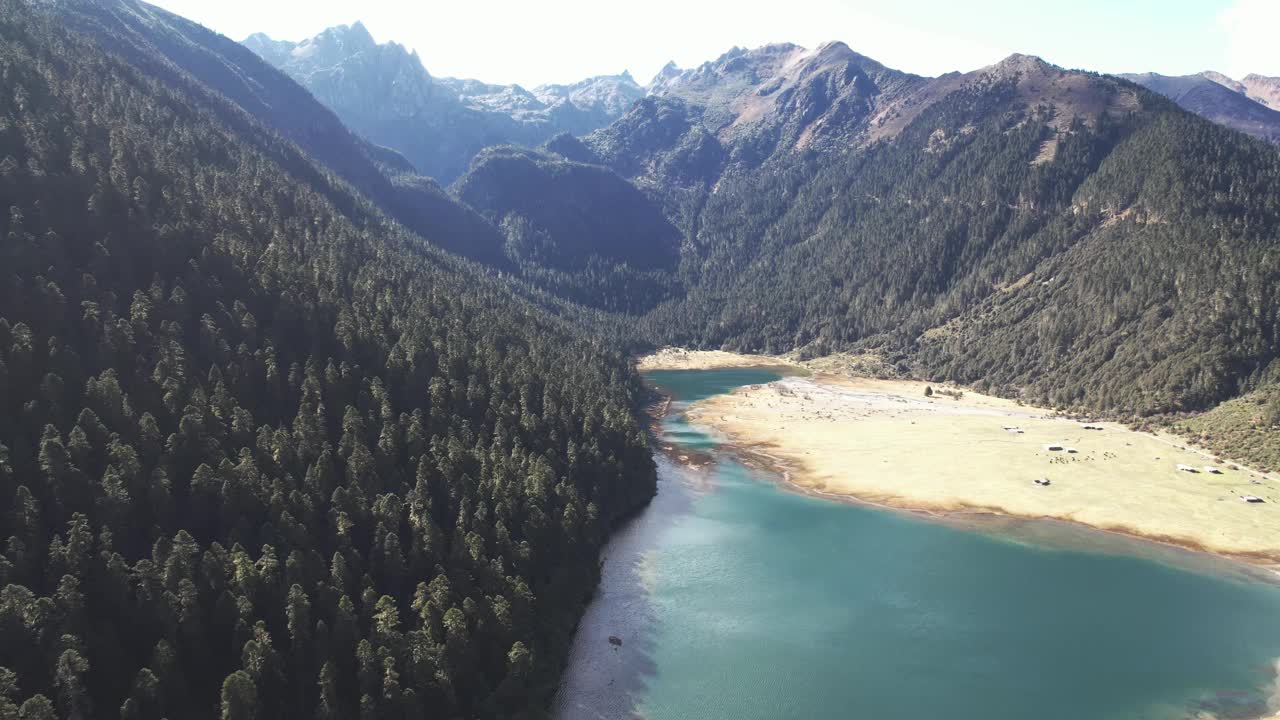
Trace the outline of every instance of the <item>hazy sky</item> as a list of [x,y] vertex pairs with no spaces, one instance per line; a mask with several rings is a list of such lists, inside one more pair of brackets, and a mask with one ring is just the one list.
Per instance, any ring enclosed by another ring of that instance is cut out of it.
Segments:
[[1212,68],[1237,77],[1252,72],[1280,76],[1280,51],[1275,43],[1280,22],[1280,0],[875,0],[643,0],[627,3],[587,0],[149,0],[238,40],[258,30],[278,39],[300,40],[333,25],[362,21],[379,42],[396,41],[416,50],[430,73],[530,86],[628,70],[644,84],[670,59],[682,67],[696,66],[736,45],[750,47],[787,40],[811,47],[827,40],[843,40],[855,50],[896,68],[927,75],[978,68],[1014,52],[1032,53],[1062,66],[1107,72],[1148,71],[1182,75]]

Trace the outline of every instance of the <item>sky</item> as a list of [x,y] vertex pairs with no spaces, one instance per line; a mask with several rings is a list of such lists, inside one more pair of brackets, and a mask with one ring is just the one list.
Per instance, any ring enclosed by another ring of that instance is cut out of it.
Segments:
[[853,49],[894,68],[925,75],[971,70],[997,61],[1014,52],[1037,55],[1059,65],[1110,73],[1151,71],[1172,75],[1216,70],[1238,78],[1251,72],[1280,76],[1280,45],[1276,41],[1280,20],[1280,0],[875,0],[644,0],[625,4],[601,0],[164,0],[148,0],[239,41],[257,31],[278,39],[301,40],[334,25],[363,22],[378,42],[396,41],[417,52],[430,74],[533,86],[628,70],[644,84],[670,59],[682,67],[694,67],[736,46],[750,47],[785,41],[811,47],[829,40],[843,40]]

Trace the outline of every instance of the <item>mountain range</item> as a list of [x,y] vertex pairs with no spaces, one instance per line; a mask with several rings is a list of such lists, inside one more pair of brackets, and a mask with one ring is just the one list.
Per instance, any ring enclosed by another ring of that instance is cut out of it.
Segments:
[[255,36],[245,46],[139,0],[0,0],[0,196],[4,202],[0,334],[0,717],[244,718],[545,717],[610,531],[652,498],[657,482],[643,416],[647,397],[630,357],[660,345],[816,356],[845,353],[883,374],[953,382],[1048,407],[1141,422],[1178,423],[1200,434],[1229,423],[1216,449],[1242,459],[1276,458],[1280,374],[1280,154],[1275,146],[1181,108],[1209,96],[1197,112],[1275,102],[1265,78],[1131,82],[1016,55],[972,72],[925,77],[892,69],[839,43],[736,48],[693,69],[667,65],[645,89],[624,75],[532,90],[431,77],[414,54],[349,25],[296,44]]
[[301,42],[274,40],[261,33],[246,38],[243,44],[296,80],[341,117],[346,124],[373,142],[398,149],[423,173],[443,183],[450,183],[465,171],[471,158],[486,146],[504,144],[537,145],[564,131],[579,135],[607,124],[627,110],[645,91],[627,74],[593,77],[569,85],[544,85],[528,90],[516,85],[493,85],[474,80],[431,77],[416,54],[395,43],[378,44],[360,22],[334,27]]
[[1280,78],[1250,74],[1238,81],[1216,72],[1208,71],[1199,74],[1183,76],[1166,76],[1154,73],[1126,74],[1121,76],[1168,97],[1187,109],[1220,124],[1266,140],[1280,143]]
[[[929,78],[896,71],[835,42],[811,49],[788,44],[733,50],[694,69],[664,68],[630,109],[610,124],[581,136],[561,133],[537,148],[480,151],[453,188],[454,197],[503,234],[506,257],[526,280],[574,303],[639,316],[638,324],[653,341],[756,351],[874,351],[905,371],[1025,393],[1043,403],[1149,414],[1201,409],[1271,380],[1277,372],[1270,313],[1239,313],[1225,297],[1269,297],[1272,268],[1265,249],[1272,219],[1268,193],[1276,152],[1191,120],[1162,98],[1122,79],[1059,68],[1032,56],[1014,55],[984,69]],[[1193,234],[1221,221],[1235,240],[1214,251],[1263,261],[1244,274],[1223,279],[1205,273]],[[1247,210],[1215,189],[1219,180],[1188,159],[1229,149],[1248,167]],[[1047,291],[1066,276],[1106,277],[1148,248],[1160,247],[1147,272],[1118,297],[1087,282]],[[1116,166],[1161,160],[1177,170],[1178,185],[1135,184],[1146,172],[1117,173]],[[1226,343],[1185,342],[1206,327],[1228,327]],[[1189,281],[1201,291],[1172,302],[1173,289]],[[1100,316],[1087,308],[1118,303],[1126,310]],[[1165,303],[1169,313],[1155,318],[1136,309]],[[1238,211],[1255,219],[1244,225],[1225,220]],[[1204,190],[1195,198],[1176,200],[1187,186]],[[1064,352],[1077,359],[1070,367],[1057,360]],[[1001,337],[1000,343],[975,343],[977,337]],[[991,353],[1016,352],[1018,362]],[[1130,157],[1144,145],[1148,158]]]
[[865,352],[915,374],[992,387],[1052,405],[1144,414],[1202,409],[1277,377],[1277,325],[1271,302],[1279,268],[1274,258],[1280,153],[1272,146],[1190,116],[1162,97],[1121,79],[1059,68],[1021,54],[976,71],[927,79],[887,68],[837,42],[811,50],[785,44],[735,51],[692,70],[670,70],[626,116],[579,139],[561,138],[547,148],[568,163],[599,164],[634,182],[682,232],[680,288],[639,321],[657,342],[758,352]]
[[[578,136],[609,124],[645,95],[683,98],[711,111],[710,122],[724,120],[725,103],[744,82],[757,89],[757,107],[773,92],[787,92],[788,70],[813,69],[808,55],[836,58],[848,47],[834,42],[812,50],[784,43],[753,51],[737,47],[718,59],[691,70],[682,70],[670,62],[643,88],[627,73],[589,78],[570,85],[544,85],[528,90],[516,85],[494,85],[477,80],[431,77],[416,54],[395,43],[377,44],[362,23],[335,27],[300,42],[279,41],[258,32],[242,43],[309,89],[353,128],[369,139],[404,152],[421,172],[447,184],[461,175],[470,161],[483,147],[505,144],[533,147],[562,132]],[[1185,108],[1218,123],[1273,142],[1280,142],[1280,79],[1251,74],[1237,81],[1214,71],[1186,76],[1165,76],[1154,73],[1126,74],[1119,76],[1169,97]],[[759,78],[771,78],[778,87],[765,87],[740,72],[749,65]],[[853,106],[834,108],[832,117],[843,117]],[[754,110],[743,106],[741,115],[748,118]],[[741,68],[732,67],[736,58],[744,58]],[[884,115],[877,121],[891,125],[890,117]],[[762,51],[772,59],[761,61]]]

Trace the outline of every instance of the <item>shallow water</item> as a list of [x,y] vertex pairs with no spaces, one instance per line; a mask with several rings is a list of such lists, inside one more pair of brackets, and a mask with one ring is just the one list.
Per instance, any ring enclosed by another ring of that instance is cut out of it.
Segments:
[[[652,506],[608,546],[600,594],[584,616],[555,712],[562,719],[644,717],[656,720],[731,718],[824,718],[992,720],[1171,720],[1206,711],[1220,718],[1262,716],[1275,689],[1276,658],[1280,656],[1280,587],[1252,580],[1235,565],[1057,523],[1011,522],[988,526],[927,521],[907,514],[822,500],[786,491],[765,475],[715,451],[715,441],[683,422],[681,403],[778,377],[765,369],[655,372],[650,375],[677,399],[663,424],[663,443],[690,450],[711,450],[712,464],[697,471],[659,457],[660,491]],[[608,643],[611,634],[624,640],[620,648]]]

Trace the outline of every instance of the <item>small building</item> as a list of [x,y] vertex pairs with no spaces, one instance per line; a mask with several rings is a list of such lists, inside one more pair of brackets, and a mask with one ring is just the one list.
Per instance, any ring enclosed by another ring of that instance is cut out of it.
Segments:
[[1210,474],[1223,474],[1221,470],[1214,466],[1209,466],[1207,465],[1203,467],[1203,472]]
[[1252,495],[1246,495],[1241,497],[1242,501],[1247,503],[1258,504],[1266,502],[1262,498]]
[[1176,467],[1178,471],[1192,473],[1194,474],[1200,472],[1195,467],[1188,465],[1179,463]]
[[1051,452],[1059,452],[1064,450],[1064,446],[1057,444],[1049,444],[1044,446],[1044,450]]
[[1049,486],[1052,482],[1047,478],[1039,478],[1032,481],[1036,484],[1042,486]]

